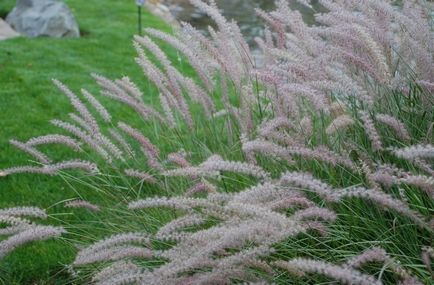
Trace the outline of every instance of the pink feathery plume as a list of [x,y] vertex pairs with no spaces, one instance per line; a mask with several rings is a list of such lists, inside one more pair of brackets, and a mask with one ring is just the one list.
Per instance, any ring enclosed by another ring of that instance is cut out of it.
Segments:
[[82,208],[87,209],[94,212],[98,212],[100,211],[100,207],[89,202],[84,200],[78,199],[73,199],[75,200],[68,201],[63,205],[67,208]]
[[374,277],[360,272],[354,269],[349,268],[322,261],[315,260],[304,258],[296,258],[289,261],[279,261],[272,263],[275,265],[288,271],[289,272],[302,277],[306,273],[318,273],[326,276],[338,281],[342,282],[343,284],[366,285],[382,285],[382,282],[378,280]]
[[396,156],[410,161],[419,158],[434,159],[434,146],[429,144],[425,145],[420,144],[418,145],[412,145],[407,147],[401,148],[396,148],[392,149],[392,153]]
[[100,115],[106,122],[111,122],[111,116],[105,107],[88,91],[84,89],[81,89],[81,93]]
[[150,140],[143,135],[136,129],[133,128],[125,123],[119,121],[118,126],[118,127],[123,130],[126,134],[130,135],[133,138],[138,142],[139,142],[143,149],[147,152],[153,157],[158,158],[159,156],[159,151],[157,147],[150,142]]
[[361,120],[362,118],[364,128],[371,142],[372,149],[376,151],[379,151],[383,149],[382,143],[379,135],[375,127],[374,123],[367,112],[361,112]]
[[153,184],[157,184],[158,182],[156,178],[150,174],[147,173],[142,171],[132,169],[128,169],[124,171],[125,175],[126,175],[129,177],[139,178],[140,179],[146,182]]
[[75,94],[67,87],[62,83],[59,81],[55,79],[53,79],[53,83],[69,98],[71,103],[74,107],[88,124],[90,125],[93,131],[98,132],[99,132],[99,127],[96,121],[96,120],[87,108]]
[[27,145],[32,147],[40,145],[53,144],[59,144],[67,146],[71,148],[76,151],[81,151],[80,144],[79,142],[78,142],[74,139],[68,136],[56,134],[51,134],[53,135],[46,135],[32,138],[25,143]]
[[186,160],[185,155],[181,154],[183,153],[176,152],[174,153],[170,153],[167,158],[168,160],[169,161],[181,167],[189,167],[192,165]]
[[12,236],[7,239],[0,242],[0,259],[4,258],[7,254],[14,250],[18,247],[24,244],[28,243],[32,241],[39,241],[61,236],[62,234],[67,232],[62,227],[42,226],[32,226]]
[[404,124],[399,120],[389,115],[383,114],[377,114],[376,117],[377,121],[378,121],[388,126],[394,130],[397,136],[403,140],[403,141],[408,142],[412,139],[411,138]]
[[187,197],[189,197],[193,196],[197,193],[205,192],[206,193],[216,193],[217,191],[216,187],[204,179],[202,181],[189,188],[185,193],[184,195]]
[[41,163],[45,164],[49,164],[51,161],[52,160],[48,158],[48,156],[39,151],[33,147],[26,144],[18,141],[16,140],[10,140],[10,143],[16,147],[26,152],[31,155],[35,158]]
[[339,116],[333,120],[330,124],[326,129],[326,134],[331,135],[339,131],[343,130],[347,128],[355,123],[353,119],[349,116],[345,114],[340,116]]
[[55,119],[50,121],[50,123],[67,131],[74,135],[80,139],[88,145],[102,157],[109,162],[111,162],[111,158],[107,151],[90,135],[77,126],[70,123]]

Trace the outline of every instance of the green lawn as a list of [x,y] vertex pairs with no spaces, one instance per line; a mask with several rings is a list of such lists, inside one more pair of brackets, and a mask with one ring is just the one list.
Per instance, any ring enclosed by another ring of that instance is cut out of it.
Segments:
[[[136,82],[144,84],[143,74],[134,61],[135,51],[131,44],[132,37],[137,31],[137,16],[134,1],[104,0],[67,0],[79,24],[83,36],[79,39],[58,39],[40,38],[36,39],[18,38],[0,42],[0,169],[17,165],[28,164],[29,157],[8,144],[8,140],[12,138],[26,140],[31,137],[57,131],[47,122],[54,118],[65,118],[72,109],[66,97],[57,90],[51,82],[51,78],[57,78],[76,91],[83,87],[96,92],[96,85],[89,75],[92,71],[112,78],[128,75]],[[41,284],[66,283],[60,272],[72,259],[74,251],[63,242],[50,241],[21,248],[0,263],[0,283],[30,284],[34,282]],[[18,205],[34,205],[49,209],[50,214],[65,211],[61,206],[50,207],[62,200],[75,197],[75,192],[63,182],[61,178],[38,175],[19,175],[0,179],[0,208]],[[144,25],[168,31],[170,28],[160,19],[145,11],[143,18]],[[4,16],[13,7],[15,0],[1,0],[0,5],[0,15]],[[66,217],[70,222],[83,222],[87,215]],[[57,155],[68,159],[69,155],[59,148]],[[50,223],[56,222],[52,217]]]

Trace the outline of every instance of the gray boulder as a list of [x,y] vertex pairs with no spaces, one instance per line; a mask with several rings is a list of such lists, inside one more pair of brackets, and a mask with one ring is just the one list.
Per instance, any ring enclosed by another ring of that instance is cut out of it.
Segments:
[[0,40],[3,40],[11,38],[17,37],[20,35],[15,31],[5,22],[0,18]]
[[79,37],[79,29],[76,21],[70,10],[64,2],[56,0],[17,0],[17,3],[13,10],[9,13],[6,19],[10,26],[18,32],[29,37],[44,37],[42,36],[59,38],[64,37]]

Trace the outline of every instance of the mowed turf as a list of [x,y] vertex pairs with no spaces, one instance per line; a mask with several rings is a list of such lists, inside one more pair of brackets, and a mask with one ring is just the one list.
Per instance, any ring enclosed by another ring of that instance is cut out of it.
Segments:
[[[57,90],[50,81],[55,77],[77,92],[84,87],[97,94],[97,86],[89,74],[93,72],[112,78],[118,78],[126,74],[141,86],[148,98],[154,98],[152,89],[146,94],[148,85],[141,70],[134,61],[135,51],[131,44],[133,35],[137,33],[137,8],[133,1],[105,0],[68,0],[67,3],[78,21],[82,35],[80,39],[57,39],[45,38],[29,39],[23,37],[0,42],[0,169],[18,165],[29,164],[30,157],[10,145],[8,141],[13,138],[24,141],[34,136],[57,132],[59,130],[49,124],[49,120],[55,118],[66,119],[68,113],[73,110],[66,97]],[[64,266],[72,261],[74,249],[63,241],[48,241],[33,244],[21,248],[0,262],[0,284],[59,284],[68,283]],[[70,223],[83,222],[87,218],[87,214],[71,217],[59,216],[65,209],[55,203],[75,197],[76,193],[61,178],[39,175],[17,175],[0,178],[0,208],[22,205],[31,205],[47,208],[51,216],[49,224],[56,224],[56,216],[63,220],[68,219]],[[170,27],[160,19],[144,10],[143,21],[144,27],[151,27],[169,31]],[[1,0],[0,5],[0,15],[4,17],[16,2],[12,0]],[[61,147],[55,147],[52,151],[58,160],[71,158],[71,153]],[[129,116],[126,110],[121,108],[117,114],[120,118]],[[92,191],[87,188],[80,191]],[[118,105],[113,105],[115,112]]]

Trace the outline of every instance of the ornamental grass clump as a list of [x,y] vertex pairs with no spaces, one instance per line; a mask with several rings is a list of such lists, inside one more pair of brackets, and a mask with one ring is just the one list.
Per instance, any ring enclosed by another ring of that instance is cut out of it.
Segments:
[[[434,99],[434,38],[431,15],[422,1],[404,1],[398,6],[386,1],[319,1],[320,11],[315,13],[316,25],[306,25],[299,11],[290,8],[287,1],[277,0],[275,12],[256,11],[266,24],[264,37],[256,40],[263,54],[261,66],[257,64],[236,23],[228,21],[221,15],[214,1],[190,0],[213,20],[216,27],[210,27],[208,38],[185,22],[174,35],[147,28],[145,36],[134,36],[133,45],[137,52],[136,61],[157,92],[159,105],[149,103],[147,90],[142,90],[127,77],[112,79],[93,74],[103,96],[125,104],[143,121],[142,127],[119,121],[89,92],[82,90],[80,97],[58,81],[53,81],[69,99],[76,111],[70,115],[69,121],[53,120],[53,124],[69,134],[53,134],[21,142],[14,140],[10,142],[32,156],[39,163],[2,170],[2,176],[25,172],[62,175],[64,170],[71,168],[82,169],[94,176],[97,190],[104,179],[121,177],[116,193],[107,193],[112,201],[112,217],[120,229],[129,228],[128,232],[116,234],[80,249],[72,265],[76,270],[76,282],[103,284],[286,284],[291,283],[318,284],[332,280],[345,284],[427,284],[433,275],[427,248],[432,248],[434,195],[433,143]],[[62,144],[77,151],[77,160],[57,162],[39,149],[40,144]],[[187,61],[196,74],[188,75],[158,46],[157,41],[166,42],[178,52],[180,61]],[[95,211],[100,207],[78,199],[66,203],[67,207],[82,207]],[[148,185],[136,192],[129,180]],[[315,12],[309,1],[298,1]],[[107,228],[117,227],[115,223],[106,219]],[[84,152],[88,160],[81,160]]]
[[48,216],[44,210],[34,207],[15,207],[13,208],[0,209],[0,260],[2,259],[18,247],[31,242],[44,240],[59,237],[67,231],[62,227],[57,227],[35,224],[28,218],[46,219]]

